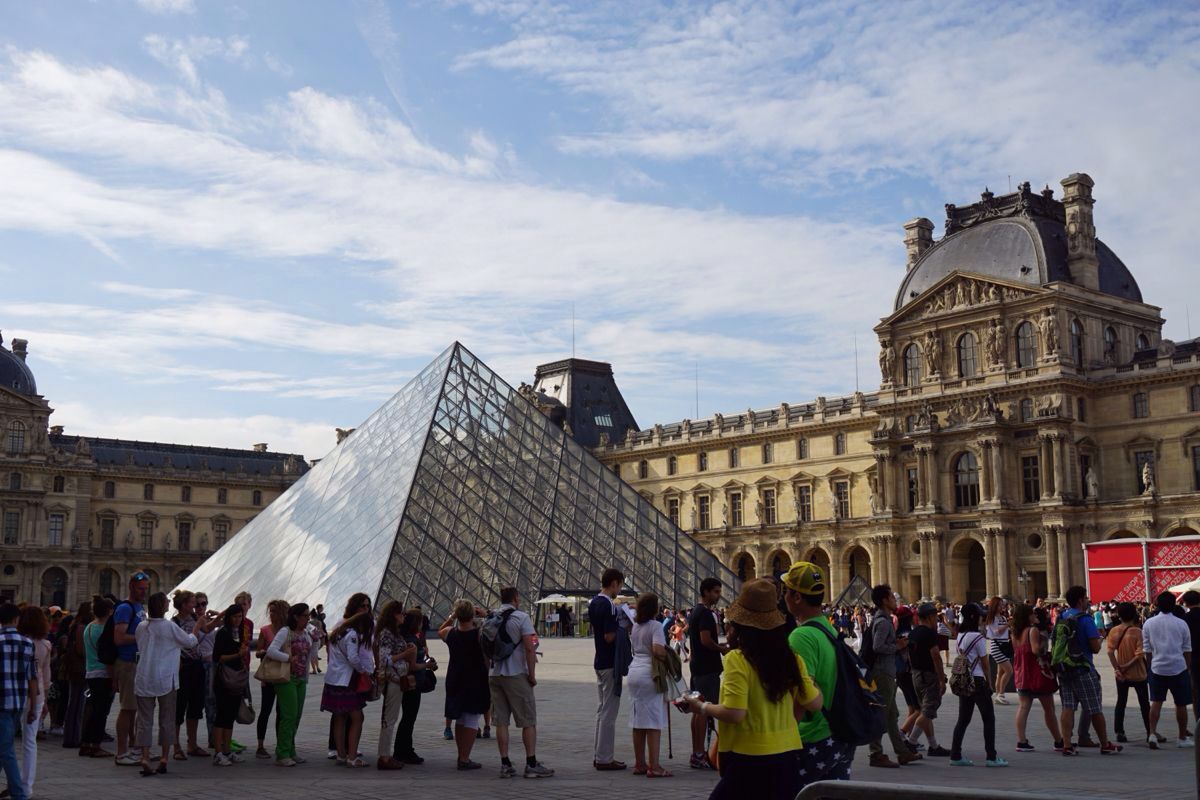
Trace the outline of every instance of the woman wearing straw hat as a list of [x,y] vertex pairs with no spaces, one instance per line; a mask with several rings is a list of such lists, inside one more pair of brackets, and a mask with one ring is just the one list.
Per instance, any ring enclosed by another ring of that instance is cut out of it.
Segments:
[[744,583],[741,593],[726,613],[731,650],[726,657],[719,705],[702,698],[689,699],[690,711],[718,720],[720,779],[709,800],[750,797],[792,800],[801,788],[799,754],[802,744],[796,723],[808,713],[820,713],[823,697],[807,672],[803,659],[790,650],[784,616],[778,609],[775,585],[768,579],[756,579]]

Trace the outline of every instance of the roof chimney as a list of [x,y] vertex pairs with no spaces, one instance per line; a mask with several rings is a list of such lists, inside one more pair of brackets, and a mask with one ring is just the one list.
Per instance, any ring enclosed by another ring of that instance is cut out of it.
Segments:
[[26,361],[28,341],[24,339],[12,339],[12,351],[22,362]]
[[935,225],[929,220],[923,217],[912,220],[904,224],[905,234],[904,242],[907,252],[907,269],[911,270],[920,257],[933,243],[932,233]]
[[1099,290],[1098,273],[1098,260],[1096,254],[1096,233],[1094,224],[1092,188],[1095,182],[1085,173],[1073,173],[1061,181],[1064,191],[1062,202],[1065,210],[1068,251],[1068,268],[1075,283],[1089,289]]
[[268,448],[268,443],[256,443],[252,445],[255,452],[267,452]]

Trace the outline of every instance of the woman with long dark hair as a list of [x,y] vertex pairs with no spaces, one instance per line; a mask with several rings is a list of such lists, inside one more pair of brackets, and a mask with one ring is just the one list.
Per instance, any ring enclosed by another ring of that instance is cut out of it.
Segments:
[[[373,606],[370,596],[361,592],[355,592],[348,598],[342,617],[328,630],[324,632],[323,638],[327,660],[329,659],[332,646],[332,634],[349,619],[362,612],[371,612]],[[328,734],[328,759],[335,760],[338,756],[337,746],[335,737],[336,715],[331,715]],[[357,752],[353,755],[357,758],[361,758],[362,754]],[[322,618],[322,627],[324,630],[324,622]]]
[[249,652],[250,642],[243,626],[245,615],[242,604],[234,603],[224,613],[221,626],[216,633],[212,656],[214,668],[213,684],[216,706],[216,717],[214,721],[214,766],[230,766],[244,759],[232,750],[232,735],[239,708],[245,695],[248,677],[246,662]]
[[1010,638],[1007,601],[998,596],[994,596],[989,603],[984,621],[989,642],[989,655],[996,668],[996,672],[993,698],[996,703],[1007,705],[1006,689],[1013,674],[1013,648]]
[[374,661],[370,646],[374,625],[370,610],[363,610],[346,619],[330,637],[329,658],[320,709],[332,713],[334,724],[333,730],[338,764],[353,767],[368,767],[368,763],[357,755],[363,720],[363,710],[367,701],[355,685],[361,675],[370,676],[374,674]]
[[277,708],[277,740],[275,757],[277,766],[291,767],[304,761],[296,752],[295,738],[302,712],[307,689],[309,661],[312,644],[307,629],[310,617],[308,604],[300,603],[289,607],[282,626],[276,631],[264,657],[271,660],[290,662],[290,679],[286,682],[274,685]]
[[713,704],[708,698],[690,698],[687,705],[692,712],[718,720],[720,779],[709,800],[768,800],[792,800],[801,788],[799,752],[803,746],[796,723],[807,712],[820,713],[823,701],[821,693],[810,677],[802,659],[790,649],[784,615],[778,610],[776,586],[767,578],[747,581],[726,614],[733,649],[725,658],[720,703]]
[[[421,707],[422,683],[433,676],[414,675],[409,687],[404,691],[401,706],[402,715],[398,724],[392,756],[393,761],[411,765],[423,764],[424,759],[416,753],[413,744],[413,733],[417,716]],[[435,661],[428,657],[423,628],[424,615],[419,607],[408,609],[400,628],[400,632],[403,642],[415,648],[414,662],[416,670],[435,670],[437,666]]]
[[630,636],[633,657],[626,680],[631,704],[630,725],[632,729],[635,764],[633,775],[645,774],[649,777],[672,777],[672,773],[662,767],[659,760],[661,734],[667,723],[666,699],[659,691],[653,676],[655,661],[663,661],[668,657],[663,626],[656,619],[659,612],[659,599],[655,593],[643,593],[637,599],[634,623]]
[[953,735],[950,764],[954,766],[973,766],[974,762],[962,756],[962,741],[975,709],[978,708],[983,722],[987,767],[1006,767],[1009,763],[998,756],[995,745],[995,718],[991,695],[990,668],[984,634],[979,630],[982,611],[976,603],[968,602],[962,608],[957,641],[957,653],[967,659],[969,669],[973,677],[974,692],[968,696],[959,696],[959,712]]
[[1019,703],[1016,718],[1017,744],[1015,749],[1019,752],[1033,752],[1034,748],[1026,737],[1026,724],[1034,699],[1038,700],[1042,707],[1046,726],[1052,735],[1056,749],[1061,751],[1062,744],[1058,721],[1054,705],[1054,696],[1057,690],[1057,683],[1045,659],[1048,643],[1048,638],[1044,629],[1039,626],[1035,609],[1025,603],[1017,606],[1014,612],[1011,631],[1014,653],[1015,679]]
[[[255,653],[259,660],[263,660],[275,633],[285,627],[290,605],[285,599],[275,599],[268,603],[269,624],[260,626]],[[261,701],[256,721],[257,739],[256,758],[265,759],[271,758],[271,753],[265,749],[265,737],[275,703],[275,683],[261,682]]]
[[415,659],[416,648],[408,643],[401,631],[406,615],[402,602],[393,600],[386,603],[377,618],[375,640],[375,648],[382,678],[385,682],[381,688],[383,707],[377,753],[377,769],[382,770],[397,770],[403,768],[403,762],[393,758],[393,745],[396,725],[401,716],[410,667]]
[[63,748],[80,748],[85,702],[86,680],[86,657],[82,633],[93,620],[92,601],[85,601],[80,604],[72,624],[67,634],[63,656],[63,667],[68,679],[68,697],[63,726]]

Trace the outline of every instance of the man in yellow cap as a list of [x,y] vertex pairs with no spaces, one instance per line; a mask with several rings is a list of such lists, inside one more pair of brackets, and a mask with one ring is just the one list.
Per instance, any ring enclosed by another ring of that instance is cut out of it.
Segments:
[[822,610],[827,583],[824,569],[808,562],[796,562],[782,578],[785,603],[798,624],[789,637],[790,648],[803,658],[809,673],[820,689],[824,699],[822,712],[811,714],[798,724],[803,745],[800,759],[801,779],[803,785],[822,780],[849,780],[855,747],[833,739],[825,713],[832,707],[838,675],[837,656],[831,636],[835,641],[838,635]]

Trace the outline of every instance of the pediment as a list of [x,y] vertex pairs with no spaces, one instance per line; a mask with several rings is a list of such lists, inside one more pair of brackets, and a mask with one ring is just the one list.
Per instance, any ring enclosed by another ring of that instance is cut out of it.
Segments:
[[693,493],[704,493],[712,491],[713,487],[702,482],[694,485],[689,491]]
[[883,325],[889,325],[897,322],[939,317],[961,312],[1022,300],[1046,292],[1041,289],[982,276],[978,274],[954,271],[923,292],[890,317],[883,319]]
[[49,405],[40,396],[32,397],[18,393],[8,388],[0,386],[0,409],[16,409],[45,411]]
[[787,481],[794,483],[798,483],[813,482],[818,478],[814,475],[804,471],[799,471],[791,476]]
[[828,479],[832,479],[842,477],[850,478],[854,477],[854,473],[841,467],[835,467],[835,468],[826,473],[824,477]]

